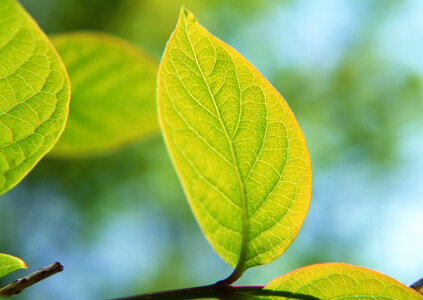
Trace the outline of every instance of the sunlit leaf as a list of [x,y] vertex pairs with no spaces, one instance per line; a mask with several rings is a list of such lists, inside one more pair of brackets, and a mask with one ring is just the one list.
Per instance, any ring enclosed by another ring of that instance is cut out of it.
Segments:
[[0,7],[0,194],[2,194],[17,184],[53,146],[62,132],[67,118],[70,92],[68,78],[64,66],[52,45],[44,34],[32,19],[15,0],[2,0]]
[[67,67],[72,87],[72,100],[68,122],[61,138],[51,153],[56,156],[79,156],[100,153],[117,147],[158,130],[155,100],[157,63],[145,53],[139,49],[119,39],[104,34],[94,33],[73,33],[54,36],[52,40]]
[[[387,276],[371,270],[346,264],[338,263],[327,263],[304,267],[282,276],[271,281],[264,289],[275,294],[278,292],[290,292],[295,294],[308,295],[316,297],[320,299],[387,299],[423,299],[423,296],[418,293],[414,290]],[[271,296],[260,297],[260,299],[272,299],[276,300],[287,299],[280,296],[275,295]]]
[[250,63],[231,47],[216,38],[200,25],[191,13],[182,8],[177,26],[167,45],[159,68],[158,101],[160,122],[168,149],[194,213],[204,233],[218,254],[229,264],[236,267],[236,275],[241,274],[247,268],[270,262],[282,254],[295,237],[306,215],[311,194],[311,166],[303,135],[292,112],[282,97],[272,86]]
[[0,254],[0,278],[6,275],[19,269],[26,268],[27,268],[25,262],[18,258],[13,256],[1,253]]

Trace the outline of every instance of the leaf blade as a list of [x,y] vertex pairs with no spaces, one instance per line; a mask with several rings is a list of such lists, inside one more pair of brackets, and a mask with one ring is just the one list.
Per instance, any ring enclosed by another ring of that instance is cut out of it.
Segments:
[[15,0],[4,0],[0,9],[0,17],[2,21],[0,25],[0,147],[0,194],[4,193],[17,184],[53,146],[64,129],[69,109],[70,89],[69,80],[65,68],[56,51],[42,31],[23,8]]
[[[298,269],[275,279],[265,286],[264,290],[272,292],[282,291],[297,294],[308,295],[324,299],[355,299],[423,299],[421,295],[414,290],[387,276],[372,270],[343,263],[325,263],[313,265]],[[264,296],[259,299],[284,299],[278,296]]]
[[182,9],[176,29],[168,42],[159,68],[158,91],[158,106],[160,123],[169,152],[195,216],[207,238],[219,255],[229,264],[236,267],[236,276],[250,267],[270,262],[281,254],[294,239],[306,215],[311,194],[311,166],[303,135],[290,109],[282,97],[260,73],[234,49],[207,32],[187,10]]
[[0,278],[5,276],[19,269],[25,268],[26,269],[27,267],[24,261],[16,257],[2,253],[0,253]]
[[52,36],[52,41],[67,67],[73,91],[68,123],[62,136],[51,152],[51,156],[62,157],[75,157],[100,154],[105,151],[110,151],[135,139],[146,136],[158,130],[155,104],[156,74],[158,65],[156,61],[140,49],[123,40],[103,33],[87,32],[76,32]]

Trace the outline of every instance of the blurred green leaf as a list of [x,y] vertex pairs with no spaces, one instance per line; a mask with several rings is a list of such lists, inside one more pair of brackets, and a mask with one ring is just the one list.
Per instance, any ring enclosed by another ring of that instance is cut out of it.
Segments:
[[218,254],[229,264],[236,267],[237,276],[248,268],[270,262],[282,254],[295,237],[306,215],[311,194],[311,166],[304,138],[292,112],[282,97],[260,73],[236,51],[207,32],[189,11],[182,9],[176,29],[167,45],[159,70],[158,100],[160,121],[168,149],[192,208],[203,231]]
[[5,276],[6,275],[19,269],[26,268],[27,268],[25,262],[18,258],[13,256],[1,253],[0,254],[0,278]]
[[95,33],[74,33],[57,35],[52,40],[67,67],[72,87],[72,101],[68,123],[64,132],[51,154],[62,157],[92,155],[116,148],[133,140],[150,134],[158,129],[155,105],[156,75],[157,66],[156,61],[137,48],[117,38],[103,34]]
[[0,7],[0,148],[0,195],[4,193],[17,184],[53,146],[62,132],[67,118],[70,94],[67,74],[62,62],[48,39],[32,19],[15,0],[3,0]]
[[[292,272],[272,280],[264,289],[275,292],[280,291],[313,296],[323,300],[328,299],[422,299],[423,297],[414,290],[387,276],[371,270],[360,267],[339,263],[327,263],[321,264],[313,265],[298,269]],[[257,298],[264,299],[273,299],[277,300],[286,298],[278,296],[265,296]]]

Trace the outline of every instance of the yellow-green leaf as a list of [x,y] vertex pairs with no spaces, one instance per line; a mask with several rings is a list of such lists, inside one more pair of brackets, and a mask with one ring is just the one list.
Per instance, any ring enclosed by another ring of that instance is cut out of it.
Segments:
[[[377,299],[394,300],[405,299],[409,300],[416,299],[423,299],[423,296],[418,293],[414,290],[387,276],[371,270],[360,267],[339,263],[325,263],[304,267],[282,276],[271,281],[264,289],[271,292],[288,292],[299,295],[307,295],[316,297],[323,300],[328,299]],[[279,296],[264,296],[259,298],[268,299],[280,300],[286,298]]]
[[57,156],[75,156],[92,155],[113,149],[124,144],[158,130],[158,126],[155,101],[157,62],[138,48],[122,40],[108,35],[97,33],[72,33],[70,34],[63,34],[52,37],[52,41],[62,58],[67,68],[72,86],[72,99],[70,110],[69,119],[64,132],[51,154]]
[[68,115],[70,92],[69,82],[65,68],[57,53],[45,35],[24,9],[14,0],[2,0],[0,7],[0,194],[4,193],[18,183],[53,146],[62,132]]
[[158,85],[158,102],[160,123],[169,152],[193,211],[205,235],[215,250],[225,261],[236,269],[231,279],[235,279],[247,268],[270,262],[282,254],[296,236],[307,212],[311,195],[311,167],[308,153],[303,135],[290,108],[279,93],[248,61],[232,48],[212,35],[200,25],[191,13],[182,8],[176,29],[168,42],[159,68]]
[[19,269],[26,268],[27,268],[25,262],[18,258],[13,256],[1,253],[0,254],[0,278],[6,275]]

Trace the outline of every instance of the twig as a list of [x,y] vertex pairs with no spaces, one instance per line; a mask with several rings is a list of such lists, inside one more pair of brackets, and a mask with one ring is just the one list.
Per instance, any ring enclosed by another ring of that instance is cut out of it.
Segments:
[[132,296],[121,298],[113,299],[116,300],[124,300],[151,299],[157,300],[172,299],[178,300],[183,299],[194,299],[213,298],[218,295],[222,295],[223,291],[215,285],[209,285],[207,286],[195,287],[191,288],[187,288],[175,290],[171,290],[153,293]]
[[18,279],[12,283],[0,289],[0,296],[7,297],[20,293],[24,289],[59,272],[61,272],[64,268],[62,264],[58,262],[56,262],[48,266],[38,270],[35,272],[25,277]]
[[415,290],[421,294],[423,294],[423,278],[420,279],[411,285],[410,287]]
[[226,285],[221,282],[217,282],[216,284],[204,286],[158,292],[113,299],[117,300],[180,300],[213,298],[216,299],[242,299],[237,297],[250,295],[259,296],[269,295],[274,296],[278,296],[290,299],[321,300],[318,298],[313,296],[282,291],[277,291],[265,290],[263,286],[230,286]]

